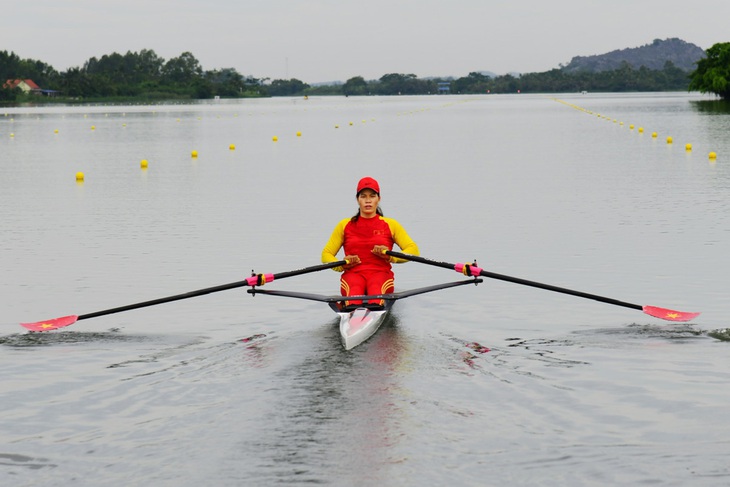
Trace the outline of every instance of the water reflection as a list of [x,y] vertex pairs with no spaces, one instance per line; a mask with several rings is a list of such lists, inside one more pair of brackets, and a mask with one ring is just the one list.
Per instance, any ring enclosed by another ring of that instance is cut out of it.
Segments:
[[689,101],[689,105],[696,111],[700,113],[717,114],[730,114],[730,100],[716,99],[714,100],[693,100]]
[[279,480],[296,478],[300,482],[324,483],[333,482],[346,485],[384,481],[388,475],[383,467],[393,460],[391,450],[403,435],[401,424],[403,414],[397,400],[404,394],[404,382],[411,371],[404,365],[409,352],[408,340],[400,330],[398,316],[391,314],[371,340],[347,352],[340,343],[338,320],[327,324],[317,343],[308,343],[308,348],[299,361],[288,365],[273,382],[269,393],[280,399],[272,410],[266,435],[253,444],[247,441],[241,446],[245,449],[253,448],[261,457],[258,474],[266,477],[270,475]]

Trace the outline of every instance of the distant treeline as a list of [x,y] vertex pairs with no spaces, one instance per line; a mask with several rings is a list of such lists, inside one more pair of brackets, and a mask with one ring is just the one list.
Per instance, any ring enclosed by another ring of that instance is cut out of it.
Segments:
[[[123,54],[114,53],[97,58],[93,57],[82,65],[60,73],[49,65],[40,61],[20,58],[12,52],[0,51],[0,83],[14,79],[31,79],[43,89],[65,100],[130,99],[144,100],[225,98],[315,95],[343,95],[347,96],[436,94],[448,91],[453,94],[556,93],[588,91],[594,92],[687,91],[690,82],[689,73],[666,61],[663,70],[653,70],[643,67],[636,69],[627,63],[612,71],[592,72],[568,72],[562,69],[555,69],[545,72],[491,77],[474,71],[462,78],[438,78],[420,79],[414,74],[386,74],[377,80],[366,80],[360,76],[350,78],[345,83],[312,86],[297,79],[284,80],[243,76],[233,68],[203,70],[198,60],[189,51],[166,61],[151,50]],[[27,101],[32,95],[24,94],[18,89],[0,88],[0,102]]]

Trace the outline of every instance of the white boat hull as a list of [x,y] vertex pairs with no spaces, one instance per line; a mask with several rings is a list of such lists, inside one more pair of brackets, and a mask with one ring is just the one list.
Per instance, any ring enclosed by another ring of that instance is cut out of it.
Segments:
[[389,305],[384,309],[372,310],[365,308],[358,308],[349,312],[338,312],[340,319],[339,329],[343,345],[347,351],[361,344],[373,335],[379,328],[385,319],[390,310]]

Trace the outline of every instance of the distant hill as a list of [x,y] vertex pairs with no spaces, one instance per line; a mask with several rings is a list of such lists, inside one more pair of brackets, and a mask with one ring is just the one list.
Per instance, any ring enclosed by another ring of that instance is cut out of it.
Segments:
[[689,72],[696,69],[696,62],[705,57],[705,51],[698,46],[676,38],[671,38],[664,40],[655,39],[652,43],[639,47],[612,51],[608,53],[599,55],[573,57],[568,65],[562,66],[562,70],[568,72],[586,71],[595,72],[614,70],[620,67],[624,61],[636,69],[642,66],[652,70],[662,70],[667,61],[671,61],[676,67]]

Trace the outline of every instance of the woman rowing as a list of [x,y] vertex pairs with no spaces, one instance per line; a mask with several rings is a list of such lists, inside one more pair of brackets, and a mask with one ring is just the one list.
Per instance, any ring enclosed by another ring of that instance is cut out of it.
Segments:
[[[391,257],[383,252],[392,250],[395,243],[406,254],[419,255],[418,246],[396,220],[384,217],[380,205],[380,188],[378,182],[370,177],[364,177],[358,182],[356,196],[359,208],[354,217],[342,219],[336,226],[322,252],[322,263],[337,262],[336,254],[344,247],[345,259],[349,263],[341,267],[334,267],[336,271],[343,272],[340,282],[342,296],[385,294],[394,292],[394,275],[391,267],[391,263],[404,263],[408,260]],[[361,300],[345,301],[345,306],[361,304]]]

